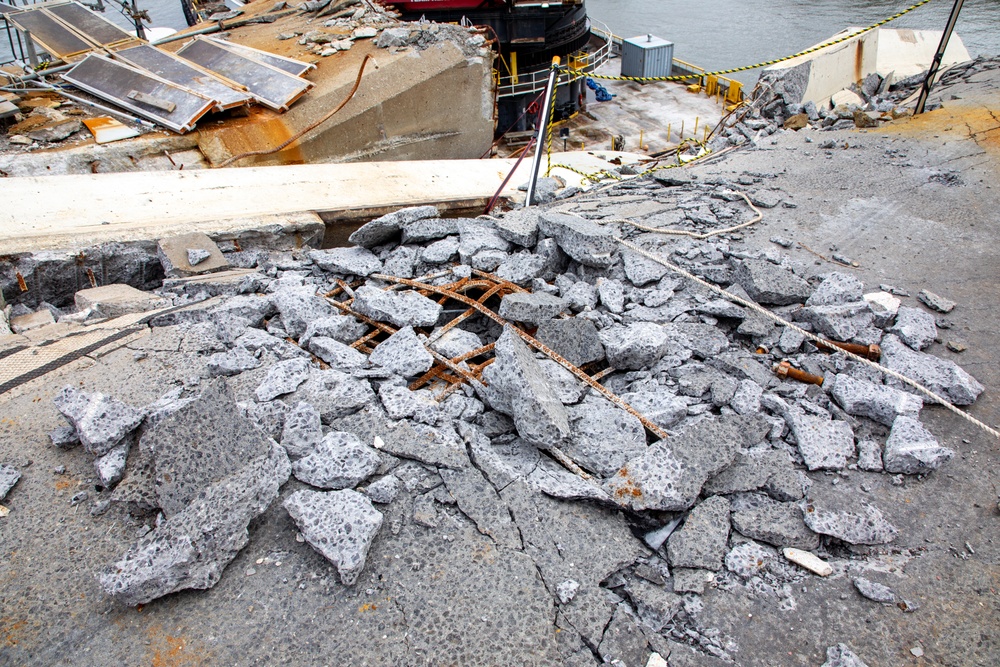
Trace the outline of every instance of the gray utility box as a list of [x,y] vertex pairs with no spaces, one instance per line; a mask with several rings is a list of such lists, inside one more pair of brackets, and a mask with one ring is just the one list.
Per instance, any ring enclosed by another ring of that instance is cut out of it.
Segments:
[[645,35],[623,40],[622,47],[622,58],[621,75],[627,77],[664,77],[671,76],[674,44],[661,38],[650,35]]

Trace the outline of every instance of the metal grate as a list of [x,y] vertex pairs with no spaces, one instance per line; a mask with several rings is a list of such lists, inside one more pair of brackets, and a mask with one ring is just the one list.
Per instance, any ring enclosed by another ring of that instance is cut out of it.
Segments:
[[24,31],[30,31],[32,39],[53,56],[64,59],[87,52],[94,48],[95,44],[87,41],[64,24],[43,9],[35,9],[26,11],[6,14],[7,21]]

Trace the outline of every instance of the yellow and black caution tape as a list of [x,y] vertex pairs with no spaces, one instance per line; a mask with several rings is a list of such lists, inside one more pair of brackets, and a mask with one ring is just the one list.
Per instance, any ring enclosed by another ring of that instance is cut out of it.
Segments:
[[813,53],[825,48],[847,41],[857,36],[878,28],[932,1],[930,0],[923,0],[889,17],[860,30],[849,34],[835,40],[783,57],[746,66],[710,72],[662,77],[633,77],[602,75],[592,73],[585,75],[594,79],[642,82],[662,82],[679,81],[710,76],[720,76],[769,66]]

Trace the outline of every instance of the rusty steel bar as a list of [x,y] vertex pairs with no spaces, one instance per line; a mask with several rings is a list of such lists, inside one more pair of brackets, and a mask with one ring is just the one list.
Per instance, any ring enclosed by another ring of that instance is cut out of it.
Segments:
[[866,358],[872,361],[879,361],[881,356],[881,350],[880,346],[876,344],[866,345],[833,341],[828,340],[824,342],[816,342],[817,348],[826,352],[834,352],[835,348],[847,351]]
[[[667,433],[660,427],[641,414],[626,402],[564,358],[525,332],[511,325],[511,330],[515,332],[525,343],[541,352],[571,372],[579,379],[598,391],[607,399],[627,412],[639,419],[645,428],[655,435],[663,439],[668,437]],[[502,326],[506,327],[509,322],[481,304],[466,296],[452,293],[452,298],[478,310],[483,314]],[[429,289],[437,293],[443,293],[447,291],[434,286],[421,284],[411,280],[380,274],[372,274],[372,277],[389,282],[396,282],[416,288]]]
[[786,360],[774,367],[774,372],[783,379],[790,378],[805,383],[814,384],[821,387],[826,379],[824,377],[816,375],[794,368]]

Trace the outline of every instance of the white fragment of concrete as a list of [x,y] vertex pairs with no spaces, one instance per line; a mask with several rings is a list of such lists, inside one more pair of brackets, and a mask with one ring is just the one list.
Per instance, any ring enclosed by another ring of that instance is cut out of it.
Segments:
[[784,548],[782,552],[786,559],[821,577],[826,577],[833,573],[833,569],[829,564],[810,552],[793,548]]

